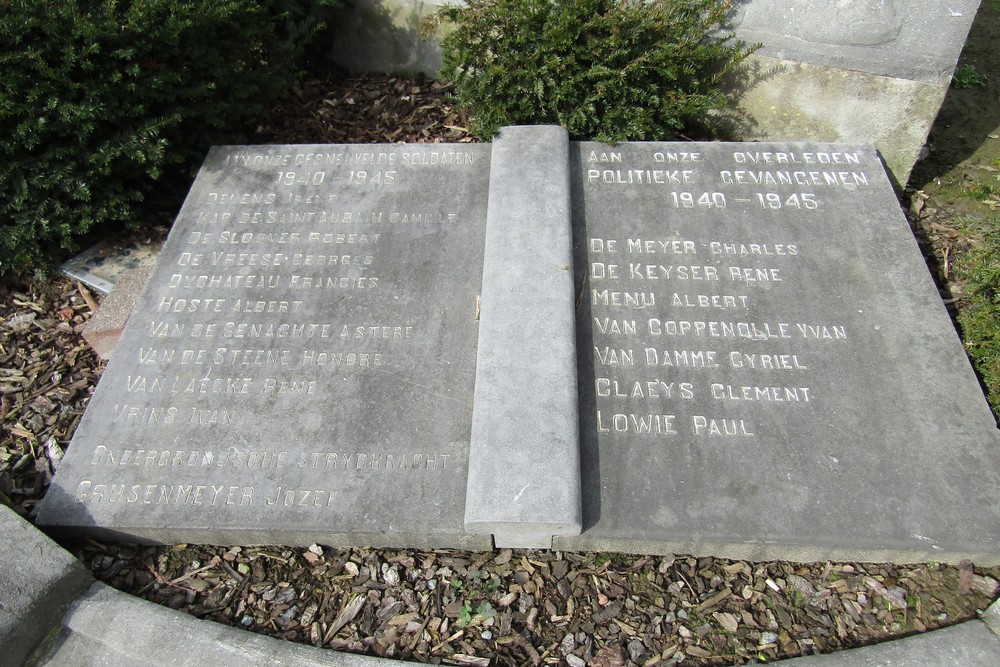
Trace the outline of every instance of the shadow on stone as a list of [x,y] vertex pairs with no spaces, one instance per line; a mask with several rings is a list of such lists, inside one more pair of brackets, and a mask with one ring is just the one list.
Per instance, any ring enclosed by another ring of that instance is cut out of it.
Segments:
[[[581,389],[579,399],[579,418],[583,528],[584,532],[598,523],[601,515],[601,496],[600,453],[595,433],[596,398],[593,391],[595,376],[593,330],[589,327],[576,327],[577,346],[578,384]],[[590,282],[588,249],[586,245],[587,233],[583,233],[575,239],[573,251],[574,277],[577,288],[577,321],[589,321],[591,317],[591,306],[587,295]],[[572,183],[573,218],[580,221],[580,228],[586,232],[587,227],[586,204],[581,191],[582,184],[573,178]],[[576,172],[583,168],[578,142],[570,145],[571,170]]]
[[972,26],[960,61],[974,66],[978,72],[990,74],[985,85],[965,88],[949,87],[940,110],[930,131],[927,143],[934,159],[921,159],[915,166],[908,184],[917,189],[934,178],[948,172],[972,155],[1000,125],[1000,84],[995,73],[1000,71],[1000,50],[995,46],[1000,32],[1000,6],[985,0],[980,6]]

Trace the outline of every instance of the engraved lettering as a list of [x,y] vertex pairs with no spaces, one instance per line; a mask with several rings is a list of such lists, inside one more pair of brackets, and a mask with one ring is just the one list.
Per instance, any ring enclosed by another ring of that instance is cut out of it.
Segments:
[[738,386],[713,383],[710,387],[710,396],[716,400],[743,401],[774,402],[810,402],[812,398],[811,388],[805,387],[765,386]]
[[691,420],[694,434],[697,435],[731,437],[754,437],[754,433],[750,429],[745,420],[741,419],[728,419],[710,418],[700,415],[694,415]]
[[604,334],[616,334],[631,335],[636,333],[636,324],[634,320],[616,320],[609,318],[594,318],[594,322],[599,333]]
[[631,238],[627,240],[627,248],[628,252],[636,254],[697,254],[697,249],[696,245],[693,241],[683,240],[669,240],[665,241],[657,240],[646,240],[635,238]]
[[745,368],[767,370],[807,370],[806,366],[800,362],[797,355],[791,354],[748,354],[735,351],[730,353],[729,358],[730,365],[734,368]]
[[317,384],[316,380],[287,380],[270,377],[263,379],[262,393],[269,395],[282,395],[286,394],[305,395],[312,395],[316,394]]
[[814,325],[806,323],[800,323],[796,325],[803,338],[825,340],[844,340],[848,337],[844,326],[830,325]]
[[627,382],[609,378],[597,377],[595,381],[595,390],[598,397],[622,398],[661,399],[679,398],[688,401],[694,397],[694,384],[685,382],[666,382],[660,379],[644,381]]
[[252,506],[253,487],[228,486],[224,485],[215,486],[178,484],[172,485],[150,484],[111,484],[95,483],[91,480],[82,480],[77,488],[76,497],[81,503],[136,504],[150,505],[156,504],[210,506],[225,505]]
[[652,318],[647,321],[647,332],[654,336],[700,336],[730,338],[741,338],[753,340],[784,339],[792,338],[789,323],[766,323],[748,322],[714,321],[663,320],[656,318]]
[[608,414],[598,409],[597,414],[597,432],[602,433],[634,433],[642,435],[676,435],[677,433],[674,423],[675,415],[671,414],[648,414],[616,413]]
[[634,365],[634,355],[632,350],[620,349],[616,350],[608,347],[601,348],[595,347],[594,351],[599,363],[603,365],[626,366],[630,366]]
[[668,366],[692,368],[715,368],[719,366],[716,360],[716,352],[712,350],[659,350],[648,347],[644,349],[645,360],[646,366]]
[[655,306],[655,293],[651,292],[626,292],[592,289],[592,305],[601,305],[620,306],[639,309]]
[[718,268],[713,266],[672,266],[636,263],[629,263],[629,278],[636,280],[667,280],[674,279],[681,280],[712,281],[719,280]]

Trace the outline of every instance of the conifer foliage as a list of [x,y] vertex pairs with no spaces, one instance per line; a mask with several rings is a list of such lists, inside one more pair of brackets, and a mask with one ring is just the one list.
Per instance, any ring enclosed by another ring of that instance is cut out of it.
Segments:
[[493,137],[501,126],[516,124],[560,124],[575,138],[613,142],[627,140],[665,140],[674,138],[685,126],[728,104],[721,79],[753,51],[721,31],[734,0],[468,0],[467,6],[445,8],[441,15],[454,25],[443,41],[444,61],[442,76],[456,82],[458,103],[470,112],[473,134],[482,139]]
[[266,108],[292,81],[310,44],[339,0],[58,0],[5,0],[0,3],[0,177],[0,275],[25,274],[45,267],[75,247],[77,239],[98,224],[126,225],[140,219],[139,204],[172,176],[188,177],[211,143],[236,140],[241,122]]

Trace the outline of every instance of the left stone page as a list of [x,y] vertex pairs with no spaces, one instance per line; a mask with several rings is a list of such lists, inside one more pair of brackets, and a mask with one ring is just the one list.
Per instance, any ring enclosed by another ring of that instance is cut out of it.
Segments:
[[481,281],[490,163],[490,145],[413,145],[216,147],[207,157],[40,510],[38,523],[154,542],[261,543],[491,548],[490,536],[467,536],[463,524],[478,329],[477,304]]

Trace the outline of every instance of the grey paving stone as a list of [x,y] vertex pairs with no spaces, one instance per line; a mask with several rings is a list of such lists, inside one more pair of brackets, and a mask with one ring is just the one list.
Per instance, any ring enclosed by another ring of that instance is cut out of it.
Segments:
[[581,142],[572,148],[579,308],[577,321],[585,526],[581,537],[555,539],[556,548],[704,554],[752,559],[921,561],[970,559],[983,564],[1000,560],[1000,535],[983,527],[997,522],[996,489],[1000,483],[1000,440],[992,415],[875,152],[871,146],[809,144],[623,144],[613,147]]
[[567,131],[557,127],[506,127],[493,146],[473,420],[465,520],[467,531],[494,535],[495,547],[551,547],[552,536],[579,534],[581,518],[577,393],[568,148]]
[[982,619],[991,630],[1000,638],[1000,601],[996,601],[989,607],[983,615]]
[[299,645],[240,630],[208,621],[201,621],[185,614],[121,593],[100,583],[96,584],[72,607],[63,622],[62,632],[32,667],[120,667],[126,665],[140,667],[269,667],[277,666],[316,667],[376,667],[389,665],[388,661]]
[[19,667],[45,638],[58,629],[60,620],[72,601],[89,587],[93,580],[89,571],[72,556],[5,505],[0,504],[0,648],[0,667]]
[[829,654],[778,661],[770,664],[790,667],[994,667],[1000,663],[1000,640],[980,621],[971,621],[962,624],[928,633],[866,647]]

